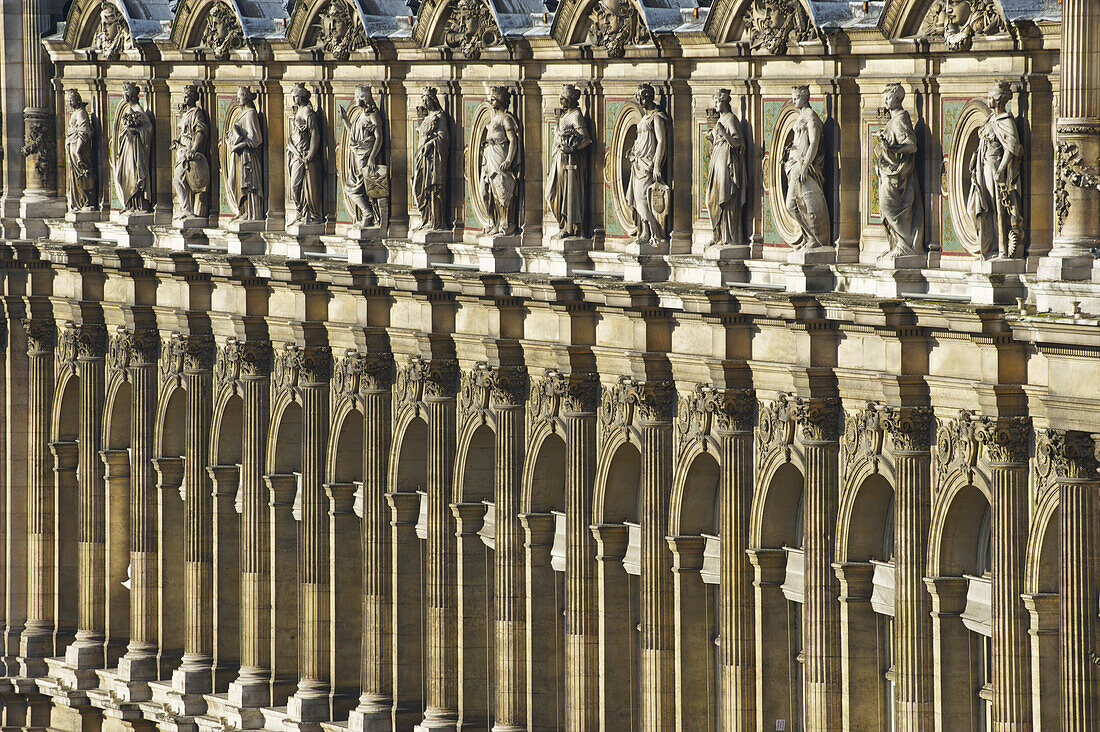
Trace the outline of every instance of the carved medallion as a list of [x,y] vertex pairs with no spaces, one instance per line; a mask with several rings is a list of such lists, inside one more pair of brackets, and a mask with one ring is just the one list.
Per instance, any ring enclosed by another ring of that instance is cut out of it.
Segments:
[[784,54],[790,45],[818,39],[818,32],[799,0],[754,0],[747,23],[749,44],[752,49],[765,51],[772,54]]
[[331,383],[334,395],[338,398],[357,397],[364,392],[385,391],[389,389],[393,379],[393,366],[392,355],[386,352],[362,353],[349,348],[342,356],[334,359]]
[[92,39],[90,48],[94,51],[100,60],[110,61],[118,59],[123,51],[133,49],[133,42],[131,33],[125,18],[117,7],[107,0],[101,0],[99,24]]
[[208,49],[213,57],[220,60],[228,59],[231,51],[242,48],[245,42],[242,28],[235,12],[225,2],[217,2],[211,6],[200,41],[200,47]]
[[443,45],[452,50],[460,51],[469,59],[477,59],[484,49],[501,45],[503,41],[495,19],[484,0],[458,0],[453,3],[443,31]]
[[320,27],[318,37],[325,53],[334,59],[347,60],[351,53],[364,47],[367,43],[364,28],[356,12],[347,0],[331,0],[319,16],[318,23]]
[[1001,34],[1006,31],[1006,23],[994,0],[936,0],[931,7],[921,27],[920,36],[932,39],[941,39],[950,51],[969,51],[974,36],[989,36]]
[[589,28],[590,40],[593,45],[604,48],[608,56],[612,58],[623,57],[627,46],[648,44],[652,43],[652,37],[640,13],[630,0],[599,0],[593,6],[589,14]]

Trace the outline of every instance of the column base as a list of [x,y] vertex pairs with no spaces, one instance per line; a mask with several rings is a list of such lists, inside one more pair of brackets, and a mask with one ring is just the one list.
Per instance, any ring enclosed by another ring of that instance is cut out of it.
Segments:
[[1094,273],[1098,259],[1090,253],[1071,249],[1066,249],[1059,251],[1057,247],[1046,256],[1040,258],[1036,273],[1036,279],[1046,281],[1088,281],[1094,279]]
[[28,624],[21,635],[19,645],[19,661],[20,675],[29,678],[44,676],[47,672],[47,666],[46,659],[53,655],[53,634],[48,630]]
[[[46,219],[61,218],[66,215],[66,202],[62,199],[56,198],[52,196],[29,191],[19,202],[18,214],[19,218],[20,238],[29,239],[36,239],[50,234]],[[98,217],[99,211],[94,212]]]
[[330,700],[326,685],[311,684],[308,689],[303,690],[300,686],[298,691],[288,699],[287,708],[288,722],[292,722],[308,724],[318,724],[329,719],[331,711]]
[[430,732],[440,730],[458,730],[461,728],[459,724],[457,711],[451,710],[429,709],[425,713],[423,720],[418,724],[414,726],[414,732]]
[[173,672],[172,679],[172,690],[169,694],[169,707],[172,713],[183,716],[193,716],[204,713],[206,709],[205,695],[212,693],[212,672],[209,666],[204,667],[200,666],[189,667],[185,664]]
[[148,701],[152,698],[152,691],[147,680],[135,680],[122,675],[123,662],[120,662],[119,670],[100,670],[96,672],[100,679],[99,691],[108,695],[115,703],[134,703]]
[[238,679],[231,683],[228,689],[228,703],[239,709],[250,709],[268,706],[271,700],[271,692],[270,679],[265,675],[261,676],[262,670],[258,670],[247,674],[242,672]]
[[99,677],[97,671],[102,668],[104,659],[102,643],[94,646],[84,645],[79,640],[67,648],[64,662],[55,661],[48,663],[50,676],[57,679],[60,684],[68,689],[81,691],[97,687],[99,683]]
[[383,244],[385,232],[382,226],[372,226],[368,227],[352,226],[346,232],[346,248],[349,264],[385,263],[387,258],[387,251]]
[[392,711],[392,704],[389,699],[379,698],[365,702],[361,700],[359,705],[350,713],[347,725],[350,732],[387,732],[393,728]]

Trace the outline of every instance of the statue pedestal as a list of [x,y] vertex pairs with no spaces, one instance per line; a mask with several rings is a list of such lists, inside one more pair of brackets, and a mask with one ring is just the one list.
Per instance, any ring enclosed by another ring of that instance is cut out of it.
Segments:
[[721,287],[730,282],[749,282],[749,274],[743,259],[726,258],[714,259],[707,256],[681,254],[677,255],[669,255],[666,259],[671,271],[671,281],[710,287]]
[[621,254],[617,259],[623,266],[623,278],[625,282],[664,281],[668,279],[670,272],[669,265],[664,255],[643,255]]
[[100,239],[100,234],[95,225],[102,221],[103,215],[101,211],[69,211],[64,214],[64,218],[52,219],[47,219],[43,221],[47,229],[47,234],[51,239],[65,243],[74,244],[79,244],[86,239]]
[[301,259],[307,254],[326,254],[325,245],[321,241],[320,236],[315,234],[306,234],[294,235],[270,232],[259,234],[266,243],[266,254],[277,256],[283,256],[293,259]]
[[592,269],[592,264],[589,255],[594,246],[593,239],[586,237],[563,237],[556,236],[544,239],[544,247],[523,247],[520,251],[525,263],[524,267],[525,271],[562,277],[570,276],[578,269]]
[[448,245],[455,241],[455,232],[449,230],[418,230],[410,233],[408,243],[391,240],[386,240],[386,248],[391,253],[390,262],[415,267],[428,267],[441,263],[450,263],[451,255]]
[[248,255],[266,254],[266,243],[260,233],[265,232],[266,225],[264,221],[231,221],[225,226],[227,250],[229,254]]
[[477,260],[480,271],[485,272],[498,273],[519,272],[522,267],[522,262],[519,252],[519,248],[522,244],[522,235],[518,234],[511,235],[483,235],[478,238]]
[[351,226],[345,235],[346,241],[346,250],[349,264],[385,263],[387,258],[387,251],[383,244],[385,232],[382,226],[373,226],[369,227]]
[[624,250],[625,254],[635,256],[658,255],[664,255],[669,253],[670,242],[667,240],[640,242],[636,240],[631,241],[626,245]]
[[1086,281],[1092,279],[1095,263],[1099,260],[1091,252],[1070,248],[1060,249],[1056,246],[1050,253],[1039,260],[1036,275],[1037,279],[1047,281]]
[[151,229],[154,222],[154,214],[150,212],[125,212],[123,213],[112,213],[110,221],[98,223],[97,227],[103,237],[114,241],[117,247],[126,248],[140,248],[152,246],[154,241],[153,233]]
[[985,260],[976,260],[973,264],[967,280],[972,303],[1006,305],[1015,303],[1017,298],[1025,296],[1026,292],[1022,277],[1026,272],[1027,261],[1021,258],[997,258]]
[[206,247],[209,243],[209,238],[205,230],[209,226],[207,218],[191,217],[174,219],[171,225],[155,225],[151,227],[156,246],[162,248],[185,251],[194,245]]
[[[65,200],[28,191],[20,201],[18,210],[20,233],[20,237],[26,239],[35,239],[51,235],[47,219],[61,218],[66,216],[66,204]],[[98,219],[99,211],[72,212],[78,214],[94,214]]]
[[922,294],[927,291],[927,282],[922,271],[930,267],[929,254],[909,254],[901,255],[888,254],[878,257],[873,276],[875,284],[875,295],[879,297],[894,298]]
[[815,247],[793,250],[788,254],[787,263],[780,267],[785,279],[785,289],[794,292],[802,292],[832,290],[835,286],[836,279],[832,267],[836,262],[836,251],[834,247]]

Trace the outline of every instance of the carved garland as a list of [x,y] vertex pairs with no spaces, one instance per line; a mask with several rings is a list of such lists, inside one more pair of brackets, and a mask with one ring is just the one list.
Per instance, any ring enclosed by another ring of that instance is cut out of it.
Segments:
[[1071,205],[1068,188],[1071,185],[1078,188],[1092,188],[1100,190],[1100,170],[1095,166],[1087,166],[1082,159],[1078,145],[1072,142],[1059,141],[1056,153],[1056,175],[1054,195],[1058,229],[1061,229],[1070,211]]
[[751,48],[778,55],[786,53],[790,45],[817,40],[819,35],[805,9],[799,0],[755,0],[747,22],[748,40]]
[[228,59],[231,51],[241,48],[246,44],[242,28],[235,12],[225,3],[218,1],[211,6],[200,41],[200,47],[208,49],[213,57],[220,60]]
[[640,13],[630,0],[599,0],[588,13],[589,33],[593,45],[604,48],[609,58],[624,57],[626,46],[652,44],[652,37]]
[[469,59],[477,59],[484,49],[501,45],[503,41],[495,19],[484,0],[457,0],[451,6],[442,34],[443,45],[452,50],[461,52]]
[[35,163],[34,167],[40,186],[44,188],[48,187],[54,168],[54,162],[52,152],[56,139],[54,135],[54,124],[52,116],[48,113],[29,111],[25,113],[26,135],[26,140],[20,151],[24,157],[35,156]]

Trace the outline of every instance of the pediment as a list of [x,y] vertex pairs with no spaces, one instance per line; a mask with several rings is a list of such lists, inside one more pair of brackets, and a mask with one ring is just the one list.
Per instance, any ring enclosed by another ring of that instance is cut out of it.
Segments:
[[326,57],[345,61],[351,54],[367,46],[367,40],[363,12],[355,0],[299,0],[295,6],[286,33],[287,41],[296,49],[320,48]]
[[276,23],[287,19],[286,9],[281,0],[250,0],[243,4],[237,0],[180,0],[172,24],[171,43],[181,50],[198,50],[206,52],[216,59],[226,59],[235,51],[247,47],[248,41],[272,38],[283,35],[281,30]]
[[130,22],[124,7],[112,0],[75,0],[70,7],[65,28],[64,42],[72,51],[81,50],[95,51],[98,57],[107,60],[115,59],[123,52],[134,48]]
[[557,10],[551,30],[551,35],[562,48],[583,44],[603,49],[610,58],[622,57],[630,46],[653,45],[653,36],[644,8],[638,4],[638,0],[565,0]]
[[1061,6],[1041,0],[890,0],[882,18],[882,31],[888,37],[914,37],[926,39],[933,43],[941,43],[950,51],[968,51],[974,40],[980,38],[1008,38],[1015,32],[1011,29],[1018,22],[1061,21]]
[[781,55],[800,43],[819,40],[820,36],[819,24],[813,12],[800,0],[717,0],[713,6],[703,30],[714,43],[744,42],[755,52],[763,54]]
[[413,37],[418,46],[425,48],[441,46],[462,54],[469,59],[477,59],[483,50],[504,45],[504,38],[499,21],[492,5],[485,0],[428,0],[419,6],[413,30]]

